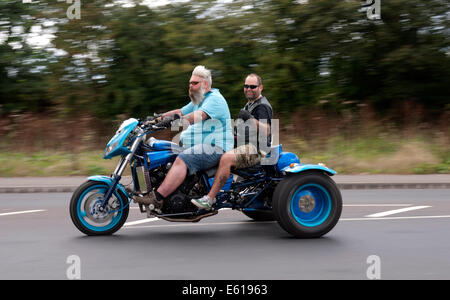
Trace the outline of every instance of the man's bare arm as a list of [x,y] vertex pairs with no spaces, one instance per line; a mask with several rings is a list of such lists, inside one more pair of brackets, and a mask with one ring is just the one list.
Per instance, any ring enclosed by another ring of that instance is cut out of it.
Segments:
[[196,111],[195,111],[186,115],[187,116],[183,116],[183,122],[184,120],[188,122],[190,123],[188,124],[193,124],[207,119],[209,118],[208,113],[207,115],[204,111],[198,110]]
[[265,131],[267,136],[269,136],[271,131],[271,129],[270,125],[266,122],[261,122],[256,119],[253,119],[255,123],[255,126],[260,130]]
[[166,117],[171,116],[177,114],[181,116],[182,116],[182,114],[181,109],[174,109],[176,110],[172,110],[167,112],[163,114],[162,115],[162,119],[164,119]]

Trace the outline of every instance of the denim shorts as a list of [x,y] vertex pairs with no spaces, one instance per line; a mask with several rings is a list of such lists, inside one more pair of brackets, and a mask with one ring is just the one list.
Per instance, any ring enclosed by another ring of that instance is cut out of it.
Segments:
[[199,144],[185,150],[177,156],[184,161],[188,169],[188,175],[192,175],[201,170],[205,170],[209,169],[218,165],[220,159],[224,152],[221,147],[214,146],[206,144]]

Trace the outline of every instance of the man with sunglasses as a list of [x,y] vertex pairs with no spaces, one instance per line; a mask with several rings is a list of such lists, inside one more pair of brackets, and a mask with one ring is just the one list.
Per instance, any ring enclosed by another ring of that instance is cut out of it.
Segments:
[[215,197],[228,180],[231,172],[231,167],[240,168],[246,168],[258,164],[266,154],[262,149],[267,149],[271,144],[271,121],[273,117],[273,113],[272,108],[269,102],[262,94],[263,86],[261,77],[252,73],[246,77],[244,85],[244,93],[248,101],[244,108],[239,112],[237,124],[237,148],[223,154],[220,160],[219,167],[215,176],[213,185],[209,193],[201,198],[197,199],[192,199],[191,202],[199,208],[210,209],[215,202]]
[[136,202],[146,205],[153,205],[153,209],[159,210],[162,206],[164,199],[171,195],[183,182],[187,175],[195,174],[197,171],[209,169],[217,165],[221,157],[224,152],[233,149],[233,138],[230,113],[227,102],[218,89],[211,88],[212,82],[211,71],[202,66],[197,66],[193,71],[189,83],[189,96],[192,101],[180,109],[176,109],[163,114],[162,118],[169,122],[174,119],[175,114],[181,117],[181,122],[188,127],[180,134],[180,140],[185,150],[178,155],[173,164],[166,177],[157,190],[149,192],[145,197],[135,197]]

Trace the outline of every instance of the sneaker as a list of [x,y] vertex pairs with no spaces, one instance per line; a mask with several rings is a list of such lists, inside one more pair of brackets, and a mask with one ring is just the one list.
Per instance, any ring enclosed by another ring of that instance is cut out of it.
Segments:
[[206,209],[211,209],[213,204],[215,203],[215,199],[211,200],[209,196],[207,195],[206,195],[201,198],[197,199],[192,199],[191,202],[193,204],[199,208]]

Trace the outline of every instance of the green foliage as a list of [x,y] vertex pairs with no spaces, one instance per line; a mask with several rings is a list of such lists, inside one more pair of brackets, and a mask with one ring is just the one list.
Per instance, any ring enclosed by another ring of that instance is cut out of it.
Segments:
[[24,40],[23,34],[30,31],[31,26],[35,24],[32,16],[42,9],[41,5],[33,6],[27,6],[19,1],[5,0],[0,2],[0,116],[8,112],[20,110],[39,111],[46,108],[50,103],[46,87],[48,56],[44,51],[30,47]]
[[[448,29],[450,5],[447,0],[393,0],[381,2],[381,20],[368,20],[365,11],[361,10],[362,1],[317,0],[309,2],[284,0],[236,1],[226,3],[215,1],[193,1],[153,8],[137,4],[127,8],[101,0],[83,1],[81,20],[68,20],[65,15],[68,3],[55,1],[36,1],[32,4],[23,4],[18,1],[0,1],[0,34],[7,37],[3,42],[0,37],[0,112],[54,110],[67,114],[87,110],[104,119],[112,119],[124,114],[139,117],[180,107],[188,102],[187,92],[190,73],[197,64],[204,64],[213,71],[213,87],[219,88],[228,101],[233,117],[245,102],[242,89],[243,80],[248,73],[257,72],[263,77],[264,93],[270,100],[277,115],[287,118],[299,108],[317,106],[340,111],[349,102],[371,104],[379,111],[399,106],[406,101],[413,101],[437,112],[447,109],[450,83],[450,50]],[[54,47],[63,50],[65,54],[57,56],[47,49],[39,49],[24,42],[33,25],[42,25],[46,19],[56,23]],[[19,25],[23,28],[22,33],[12,34]],[[19,50],[13,46],[18,41],[22,46]]]

